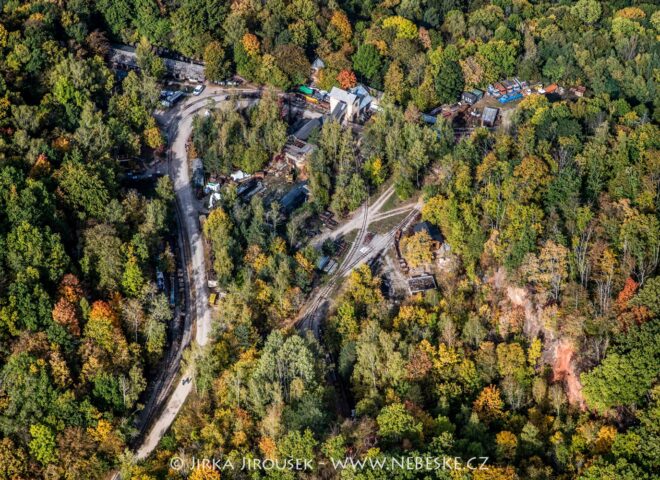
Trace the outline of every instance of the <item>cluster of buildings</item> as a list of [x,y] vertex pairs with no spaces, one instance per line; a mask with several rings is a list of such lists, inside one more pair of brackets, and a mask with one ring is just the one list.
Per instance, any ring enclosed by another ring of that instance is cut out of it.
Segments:
[[[566,94],[563,87],[555,83],[544,86],[540,83],[532,84],[517,78],[507,79],[488,85],[485,91],[475,89],[464,91],[458,103],[438,106],[429,112],[421,115],[423,121],[430,124],[436,124],[438,114],[451,122],[457,137],[468,135],[477,127],[495,128],[500,118],[500,110],[509,108],[515,102],[529,95],[545,95],[553,101],[565,98]],[[569,93],[574,97],[581,97],[585,95],[587,89],[581,85],[569,89]]]
[[[488,85],[487,89],[488,94],[498,99],[501,104],[507,103],[521,99],[524,96],[522,92],[528,90],[527,82],[519,80],[517,77],[511,80],[505,80]],[[531,90],[529,90],[530,94]]]
[[206,181],[201,159],[197,158],[192,160],[192,183],[198,197],[203,203],[205,209],[210,210],[216,207],[222,198],[221,192],[223,185],[233,185],[238,198],[247,203],[257,194],[263,195],[265,204],[269,205],[273,202],[277,202],[280,206],[281,215],[288,216],[305,202],[310,194],[307,180],[301,180],[295,183],[289,172],[289,165],[279,157],[271,164],[268,171],[259,171],[252,174],[237,170],[227,176],[211,177]]
[[334,119],[345,125],[358,124],[365,121],[378,107],[379,92],[375,92],[362,85],[346,90],[335,87],[329,92],[306,86],[299,86],[296,93],[298,101],[281,106],[283,111],[287,109],[290,122],[290,134],[282,152],[274,157],[265,171],[250,175],[240,171],[234,172],[226,178],[211,178],[206,182],[201,160],[194,158],[192,166],[192,179],[199,197],[204,199],[204,207],[210,210],[215,207],[221,198],[221,186],[226,183],[235,184],[238,197],[247,202],[256,194],[262,195],[265,203],[278,202],[281,208],[281,215],[288,216],[305,203],[309,196],[306,166],[316,146],[312,141],[312,136],[320,132],[325,122]]
[[306,86],[298,87],[297,94],[302,102],[301,109],[303,113],[301,117],[293,123],[292,132],[289,136],[283,152],[286,159],[305,177],[305,167],[316,146],[310,142],[311,136],[321,130],[325,121],[336,120],[344,125],[362,125],[378,110],[378,103],[383,94],[367,88],[363,85],[358,85],[350,89],[346,90],[334,86],[329,92]]
[[[506,80],[489,85],[487,89],[489,95],[497,99],[503,104],[520,99],[526,96],[538,94],[548,96],[555,99],[561,99],[566,93],[564,88],[556,83],[552,83],[544,86],[540,83],[529,85],[528,82],[515,78],[511,80]],[[576,97],[583,97],[586,92],[586,87],[582,86],[576,86],[569,89],[570,94]]]
[[356,85],[356,86],[346,90],[334,86],[329,92],[305,85],[298,87],[296,92],[308,105],[311,108],[337,120],[342,124],[355,123],[364,123],[374,112],[378,110],[378,101],[382,97],[382,93],[371,89],[361,84]]
[[359,84],[347,91],[336,87],[332,88],[329,94],[330,115],[343,123],[363,123],[369,118],[371,114],[378,110],[378,99],[364,86]]

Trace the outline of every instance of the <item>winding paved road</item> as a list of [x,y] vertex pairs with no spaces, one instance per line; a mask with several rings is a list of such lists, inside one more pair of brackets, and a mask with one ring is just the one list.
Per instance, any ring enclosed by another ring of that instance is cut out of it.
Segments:
[[[178,107],[156,116],[165,129],[172,144],[168,154],[168,170],[175,189],[177,214],[182,232],[184,255],[187,270],[185,274],[188,279],[190,307],[185,323],[183,333],[175,359],[174,370],[169,381],[164,383],[161,390],[153,393],[159,401],[154,402],[152,415],[156,415],[152,420],[140,444],[136,450],[136,460],[143,460],[153,451],[176,417],[193,387],[192,382],[179,381],[172,392],[172,384],[178,377],[180,363],[184,349],[191,343],[193,330],[195,343],[201,347],[205,346],[209,341],[212,325],[211,313],[208,301],[209,294],[207,282],[203,240],[198,219],[199,215],[190,180],[186,148],[186,143],[191,133],[193,118],[199,111],[208,108],[209,100],[213,100],[217,107],[229,99],[229,93],[259,93],[254,89],[245,89],[226,91],[207,89],[202,96],[192,97]],[[184,379],[191,376],[191,372],[185,371],[181,375]]]

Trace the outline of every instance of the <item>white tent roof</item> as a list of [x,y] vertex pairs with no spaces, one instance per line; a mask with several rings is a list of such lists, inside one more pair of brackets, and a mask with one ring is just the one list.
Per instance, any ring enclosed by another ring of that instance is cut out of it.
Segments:
[[354,103],[358,97],[354,94],[341,89],[334,86],[330,92],[330,97],[350,105],[354,104]]
[[230,175],[232,179],[233,180],[237,182],[238,182],[245,179],[250,177],[251,175],[248,174],[240,170],[237,170]]

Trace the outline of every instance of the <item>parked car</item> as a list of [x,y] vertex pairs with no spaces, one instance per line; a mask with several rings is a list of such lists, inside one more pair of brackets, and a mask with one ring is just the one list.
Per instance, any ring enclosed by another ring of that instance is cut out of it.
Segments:
[[193,93],[194,96],[199,96],[203,91],[205,87],[204,85],[199,85],[194,88]]

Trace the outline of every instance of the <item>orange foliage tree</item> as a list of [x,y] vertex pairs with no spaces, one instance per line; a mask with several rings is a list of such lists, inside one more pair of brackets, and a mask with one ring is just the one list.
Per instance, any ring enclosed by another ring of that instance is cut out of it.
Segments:
[[245,33],[242,38],[242,43],[243,47],[247,53],[251,56],[255,56],[259,53],[260,47],[260,43],[258,39],[254,34],[250,33]]
[[615,303],[617,314],[617,319],[621,328],[625,331],[634,323],[642,323],[648,319],[651,313],[644,307],[631,306],[630,302],[636,294],[640,284],[628,276],[623,288],[618,295]]
[[336,78],[340,85],[343,89],[347,89],[353,87],[357,84],[357,80],[355,74],[349,69],[344,69],[339,72]]
[[634,296],[637,291],[639,284],[632,279],[629,276],[626,280],[624,287],[619,294],[617,298],[616,305],[619,310],[624,310],[628,307],[628,303]]
[[78,280],[73,274],[67,274],[63,276],[58,289],[60,296],[52,311],[53,320],[67,329],[69,333],[77,337],[80,336],[79,314],[77,305],[82,296],[82,290]]
[[77,337],[80,336],[80,329],[77,310],[75,305],[64,297],[61,297],[55,305],[52,311],[53,320],[57,323],[65,327],[69,333]]
[[65,274],[62,278],[60,283],[59,290],[60,295],[64,297],[71,302],[78,302],[82,296],[82,289],[80,285],[79,281],[75,275],[71,274]]

